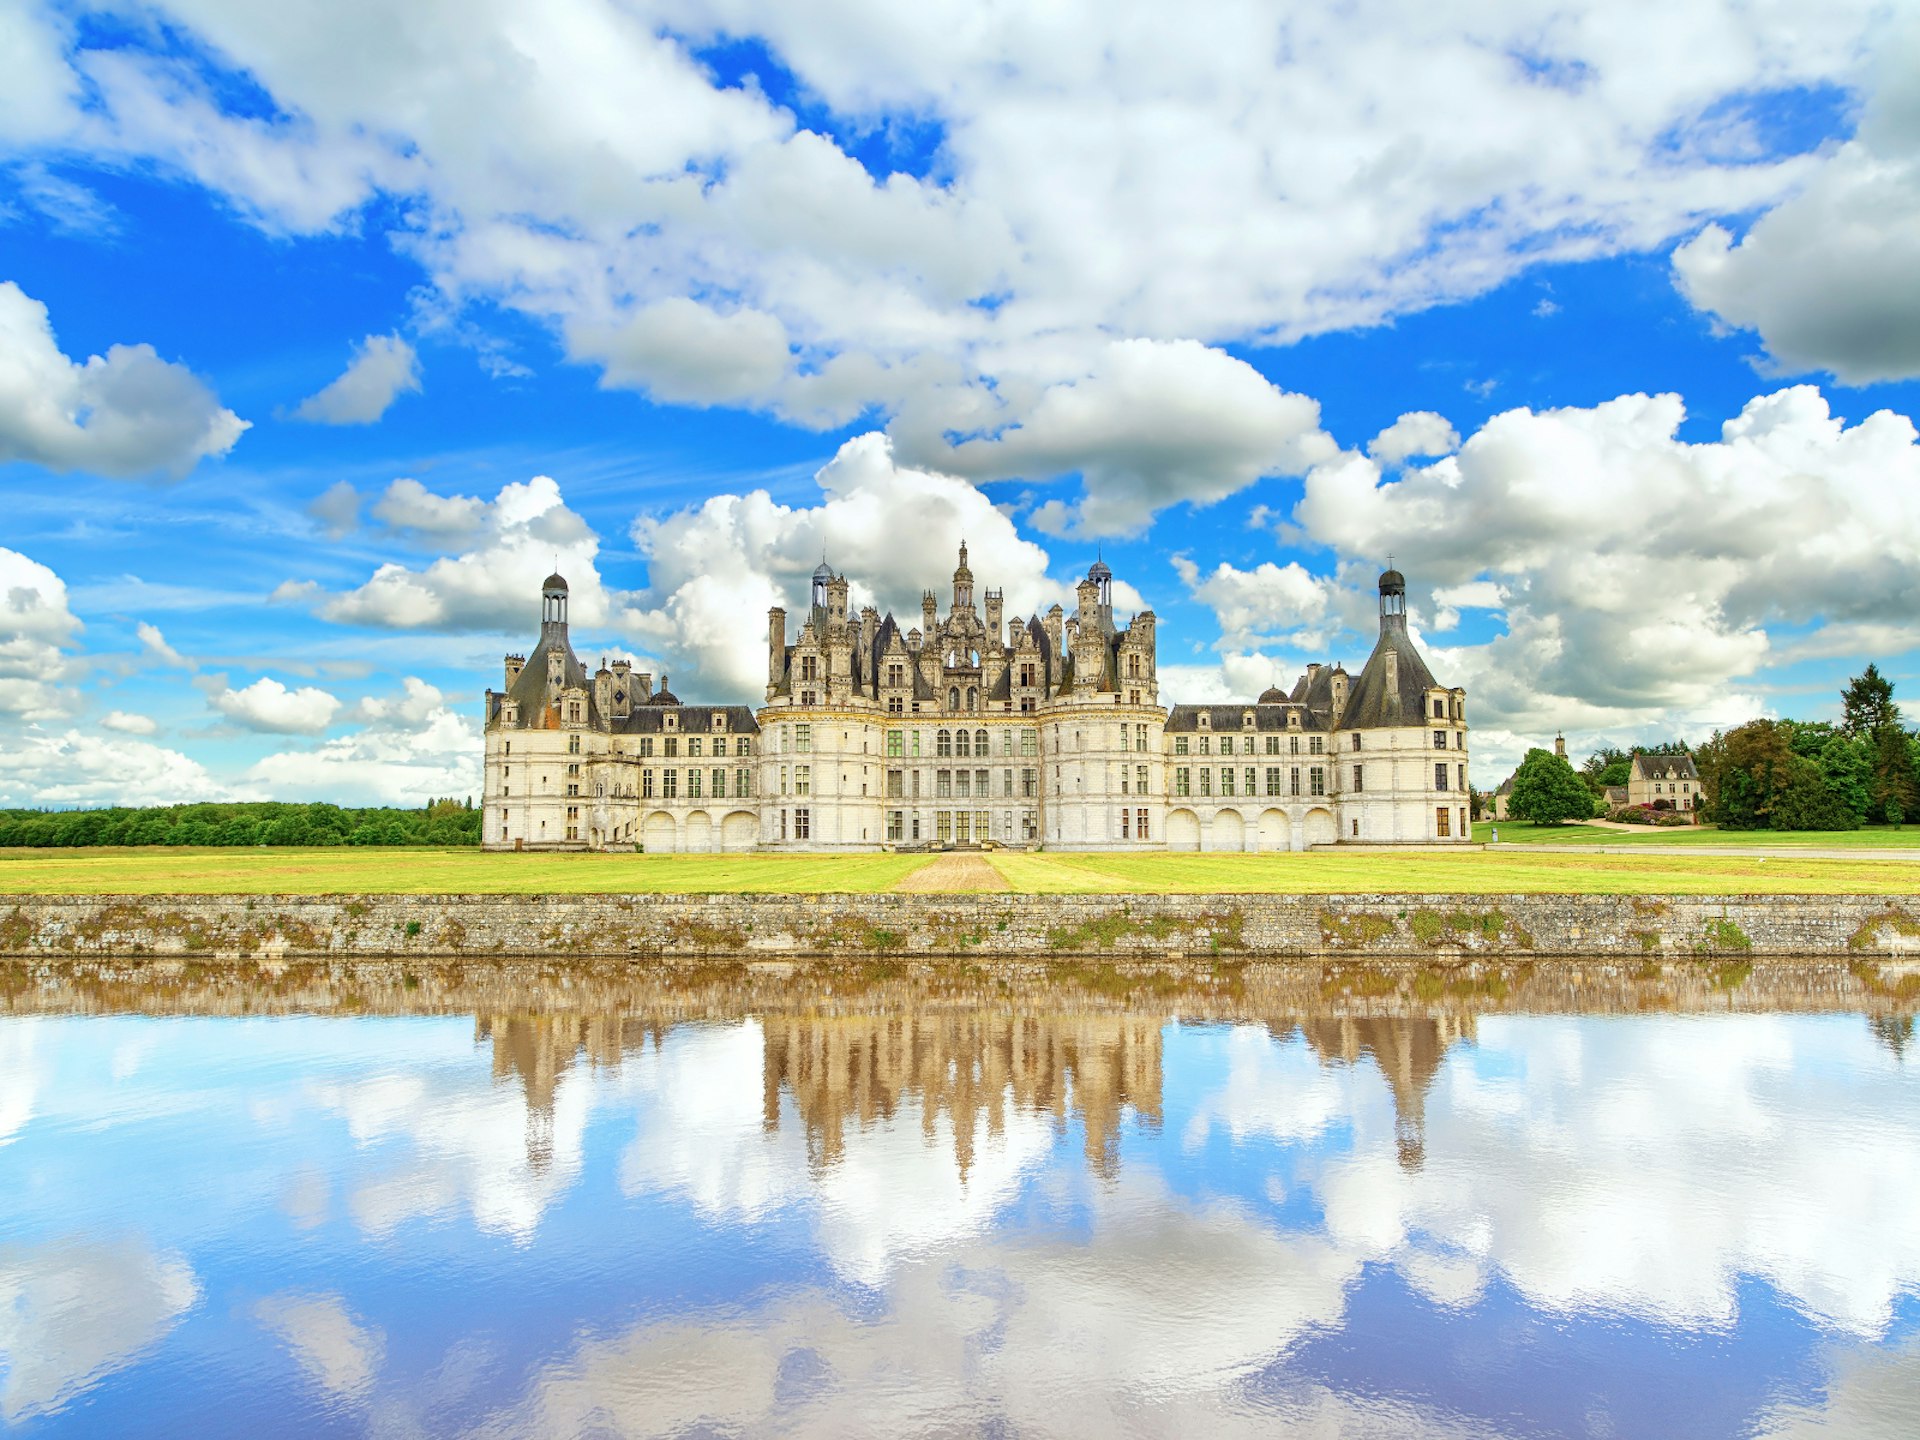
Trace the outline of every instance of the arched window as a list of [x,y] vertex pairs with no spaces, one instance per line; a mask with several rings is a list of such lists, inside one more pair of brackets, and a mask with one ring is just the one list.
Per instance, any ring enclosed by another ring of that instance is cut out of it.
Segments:
[[970,758],[970,733],[964,729],[957,731],[957,756],[961,758]]
[[989,754],[989,740],[988,733],[983,729],[975,732],[975,754],[983,758]]
[[967,709],[970,713],[977,710],[977,689],[969,687],[967,691]]
[[953,748],[952,732],[942,728],[936,735],[936,755],[940,757],[951,757]]
[[960,693],[957,687],[950,689],[949,696],[948,707],[950,711],[958,711],[960,702]]

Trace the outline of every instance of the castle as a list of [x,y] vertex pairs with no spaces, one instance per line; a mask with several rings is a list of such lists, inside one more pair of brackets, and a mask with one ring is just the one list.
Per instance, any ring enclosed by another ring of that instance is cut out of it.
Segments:
[[903,632],[893,614],[850,610],[847,579],[822,562],[795,637],[781,607],[768,614],[766,688],[762,707],[687,704],[622,660],[588,675],[568,641],[568,583],[556,573],[543,583],[541,632],[532,657],[507,656],[504,690],[485,694],[484,846],[490,849],[644,849],[649,852],[874,850],[978,845],[1124,851],[1275,851],[1322,845],[1460,844],[1470,839],[1465,691],[1439,685],[1407,634],[1404,576],[1391,568],[1379,577],[1379,639],[1357,678],[1338,665],[1311,664],[1288,693],[1274,687],[1246,704],[1162,706],[1158,688],[1155,617],[1150,610],[1116,623],[1110,568],[1097,561],[1077,587],[1075,612],[1004,618],[1001,591],[976,592],[963,541],[945,617],[932,590],[923,593],[921,623]]

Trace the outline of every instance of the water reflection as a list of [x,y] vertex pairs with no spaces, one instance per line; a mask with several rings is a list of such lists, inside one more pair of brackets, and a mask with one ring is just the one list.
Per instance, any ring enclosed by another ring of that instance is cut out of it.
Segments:
[[1345,967],[1033,972],[715,967],[677,974],[542,965],[191,972],[182,966],[6,974],[0,1067],[0,1421],[29,1433],[187,1432],[215,1395],[240,1428],[502,1434],[859,1433],[1674,1434],[1811,1433],[1902,1434],[1920,1383],[1920,1077],[1900,988],[1877,971],[1786,965],[1620,971],[1546,963],[1490,969],[1363,971]]

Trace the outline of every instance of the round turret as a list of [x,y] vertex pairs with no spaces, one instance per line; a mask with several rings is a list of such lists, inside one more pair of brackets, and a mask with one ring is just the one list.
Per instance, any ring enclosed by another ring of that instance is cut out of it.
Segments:
[[1276,705],[1286,703],[1287,697],[1283,692],[1276,687],[1270,687],[1261,693],[1256,703],[1263,705]]

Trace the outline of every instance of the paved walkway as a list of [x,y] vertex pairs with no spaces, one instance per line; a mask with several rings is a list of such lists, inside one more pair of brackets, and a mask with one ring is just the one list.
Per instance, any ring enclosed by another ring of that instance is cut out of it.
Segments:
[[933,861],[908,875],[891,888],[899,893],[974,893],[1007,891],[1011,888],[998,869],[979,853],[946,852],[938,855]]

